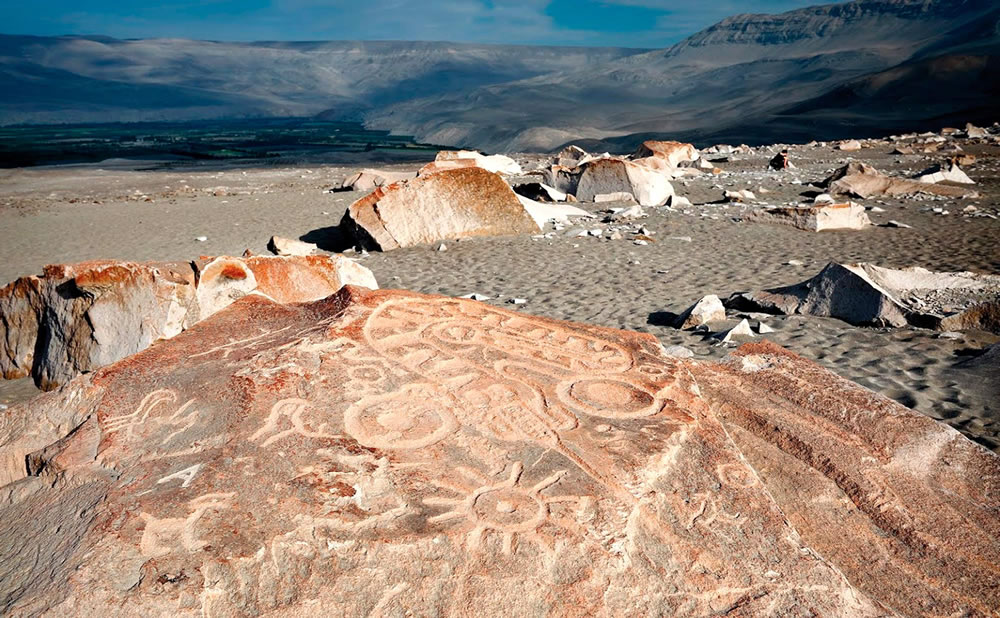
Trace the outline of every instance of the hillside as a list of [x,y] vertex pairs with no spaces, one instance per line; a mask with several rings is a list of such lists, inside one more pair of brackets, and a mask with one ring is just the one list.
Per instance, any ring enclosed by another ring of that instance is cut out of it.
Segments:
[[486,45],[416,42],[278,42],[230,43],[170,39],[120,40],[101,37],[45,37],[0,36],[0,86],[7,95],[0,103],[0,124],[202,119],[316,115],[329,120],[364,120],[368,127],[414,136],[420,141],[500,151],[553,149],[575,140],[596,148],[627,150],[648,137],[667,136],[699,142],[719,140],[757,142],[820,139],[931,127],[939,124],[996,121],[1000,11],[992,0],[862,0],[811,7],[775,15],[738,15],[726,19],[669,48],[658,50]]
[[554,71],[579,69],[644,51],[627,49],[480,45],[418,42],[274,42],[236,43],[172,39],[122,40],[100,37],[33,37],[0,35],[0,88],[6,95],[0,102],[1,124],[127,121],[266,116],[309,116],[323,113],[327,119],[355,119],[364,111],[401,101],[523,79]]
[[[925,127],[930,120],[953,113],[966,114],[991,104],[990,84],[1000,81],[995,70],[997,9],[987,0],[881,0],[817,6],[777,15],[742,15],[729,18],[667,49],[618,59],[585,71],[570,71],[404,103],[368,115],[370,125],[389,127],[428,141],[448,140],[495,150],[534,150],[556,148],[568,137],[587,138],[590,145],[626,149],[645,138],[662,134],[697,140],[728,137],[760,142],[786,139],[785,132],[808,133],[817,138],[837,136],[863,114],[868,128],[880,128],[884,117],[897,120],[894,126]],[[860,92],[863,81],[892,70],[911,78],[896,85],[914,97],[926,92],[919,82],[920,66],[946,66],[933,60],[947,56],[957,49],[980,58],[983,69],[966,81],[960,100],[951,106],[948,89],[935,95],[940,106],[902,111],[890,100],[864,95],[865,107],[835,113],[838,93],[845,88]]]

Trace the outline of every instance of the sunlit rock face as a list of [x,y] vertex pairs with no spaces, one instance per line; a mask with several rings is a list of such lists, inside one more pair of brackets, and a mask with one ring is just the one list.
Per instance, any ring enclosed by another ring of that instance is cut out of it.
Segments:
[[248,296],[175,337],[6,413],[0,425],[0,564],[4,565],[0,600],[4,613],[70,615],[552,615],[790,615],[807,606],[817,614],[845,616],[988,614],[997,604],[999,459],[954,431],[852,384],[770,343],[745,346],[723,365],[668,358],[652,336],[531,317],[469,300],[349,287],[316,303],[282,305],[260,296]]
[[262,294],[280,303],[309,302],[328,297],[347,284],[378,288],[370,270],[340,255],[328,256],[262,257],[204,257],[192,262],[132,262],[105,260],[47,266],[41,276],[25,276],[0,289],[0,377],[11,379],[32,376],[39,387],[48,391],[68,381],[80,373],[92,371],[150,347],[154,342],[172,337],[248,294]]

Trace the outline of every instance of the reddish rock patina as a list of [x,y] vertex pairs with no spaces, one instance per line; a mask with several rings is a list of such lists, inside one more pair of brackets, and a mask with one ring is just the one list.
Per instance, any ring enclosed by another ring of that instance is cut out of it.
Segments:
[[172,337],[192,324],[211,315],[249,293],[263,294],[281,303],[308,302],[330,296],[346,284],[378,287],[369,270],[341,256],[311,256],[305,257],[202,258],[192,263],[97,261],[45,267],[42,277],[24,277],[0,289],[0,372],[6,380],[32,375],[41,389],[50,390],[82,372],[91,371],[149,347],[155,341]]
[[340,227],[362,247],[384,251],[466,236],[509,235],[539,233],[539,228],[522,206],[513,190],[499,175],[477,167],[462,167],[457,169],[449,169],[377,189],[369,195],[353,203],[343,217]]
[[724,365],[668,358],[652,336],[531,317],[468,300],[346,287],[333,297],[311,304],[281,305],[250,295],[176,337],[7,412],[0,423],[0,468],[9,483],[0,490],[0,612],[8,614],[234,616],[492,615],[641,616],[767,615],[884,616],[989,615],[999,605],[1000,459],[951,430],[772,345],[747,345]]

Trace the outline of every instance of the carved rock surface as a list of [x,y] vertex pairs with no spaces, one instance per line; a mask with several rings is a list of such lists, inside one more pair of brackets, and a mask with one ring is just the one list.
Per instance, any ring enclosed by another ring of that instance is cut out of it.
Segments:
[[920,268],[890,269],[864,263],[846,265],[831,262],[815,277],[795,285],[750,293],[735,294],[726,301],[727,306],[735,309],[787,314],[800,314],[837,318],[856,325],[903,327],[907,325],[948,330],[975,328],[991,330],[997,327],[997,301],[1000,297],[1000,276],[960,272],[955,273],[935,272]]
[[329,296],[346,284],[377,288],[373,274],[366,268],[341,256],[206,258],[190,263],[96,261],[45,267],[42,277],[31,276],[18,279],[0,290],[0,371],[6,380],[32,375],[39,387],[49,391],[82,372],[91,371],[143,350],[157,340],[167,339],[250,293],[264,294],[279,302],[308,302]]
[[0,487],[0,608],[3,614],[228,616],[511,615],[610,616],[802,615],[869,616],[987,615],[998,605],[1000,459],[951,430],[772,345],[750,345],[724,365],[668,358],[654,337],[527,316],[467,300],[347,287],[333,297],[312,304],[282,305],[251,295],[166,342],[8,411],[0,420],[0,461],[10,483]]
[[597,195],[622,192],[632,194],[641,206],[661,206],[675,193],[668,176],[634,162],[611,158],[592,161],[583,166],[583,172],[576,190],[576,197],[582,202],[593,202]]
[[540,231],[511,188],[499,175],[477,167],[470,167],[444,171],[383,187],[353,203],[345,214],[341,225],[362,246],[383,251],[467,236],[535,234]]
[[761,222],[788,225],[802,230],[818,232],[828,230],[861,230],[872,225],[864,207],[854,203],[850,202],[841,204],[832,204],[820,206],[776,207],[758,210],[748,213],[747,220]]

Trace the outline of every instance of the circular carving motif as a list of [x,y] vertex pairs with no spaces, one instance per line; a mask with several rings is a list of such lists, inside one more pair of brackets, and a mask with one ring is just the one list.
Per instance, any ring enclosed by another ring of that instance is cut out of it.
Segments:
[[724,484],[740,488],[747,488],[757,485],[757,480],[750,469],[746,466],[741,464],[722,464],[717,469],[718,476]]
[[430,332],[438,339],[443,342],[458,345],[478,344],[481,337],[481,332],[477,325],[458,320],[448,320],[432,327]]
[[536,529],[547,515],[546,505],[536,497],[527,492],[511,487],[502,487],[487,490],[475,496],[471,510],[472,515],[475,519],[488,527],[509,532],[522,532]]
[[345,430],[362,445],[375,448],[396,449],[413,449],[429,446],[443,439],[457,428],[457,422],[450,409],[450,401],[420,388],[405,388],[395,393],[367,397],[349,408],[345,415]]
[[610,378],[595,378],[565,382],[559,386],[559,394],[565,403],[589,415],[607,418],[638,418],[653,415],[660,411],[662,404],[655,396],[641,387],[626,381]]

